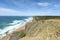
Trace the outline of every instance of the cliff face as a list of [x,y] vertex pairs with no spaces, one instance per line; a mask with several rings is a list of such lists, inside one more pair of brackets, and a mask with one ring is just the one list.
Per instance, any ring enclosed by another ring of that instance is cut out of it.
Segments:
[[26,34],[27,35],[19,40],[60,40],[60,17],[43,17],[39,16],[41,17],[34,17],[33,21],[30,23],[29,22],[27,26],[26,24],[26,31],[25,29]]

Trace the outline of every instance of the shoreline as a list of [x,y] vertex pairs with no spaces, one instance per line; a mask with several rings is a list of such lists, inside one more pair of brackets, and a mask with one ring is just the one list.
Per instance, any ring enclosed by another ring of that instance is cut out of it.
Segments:
[[4,40],[9,40],[10,38],[10,36],[12,36],[14,32],[18,32],[22,30],[25,30],[25,28],[28,24],[32,22],[32,20],[30,20],[30,21],[26,23],[26,24],[21,27],[17,29],[11,33],[6,35],[6,36],[1,39]]
[[24,25],[16,30],[15,32],[17,32],[21,30],[24,30],[27,25],[32,22],[32,20],[28,22]]

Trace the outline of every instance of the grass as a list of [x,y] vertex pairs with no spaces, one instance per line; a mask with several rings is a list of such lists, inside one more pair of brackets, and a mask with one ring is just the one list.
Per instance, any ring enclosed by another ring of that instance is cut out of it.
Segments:
[[[30,29],[29,30],[25,29],[28,31],[26,35],[28,35],[24,37],[19,40],[60,40],[60,16],[38,16],[36,17],[35,18],[33,21],[35,20],[36,22],[31,26],[26,27]],[[37,26],[36,27],[36,25],[37,25]],[[35,35],[36,35],[36,36],[35,37]]]
[[18,32],[13,33],[20,36],[20,38],[24,37],[26,34],[24,30],[22,30]]

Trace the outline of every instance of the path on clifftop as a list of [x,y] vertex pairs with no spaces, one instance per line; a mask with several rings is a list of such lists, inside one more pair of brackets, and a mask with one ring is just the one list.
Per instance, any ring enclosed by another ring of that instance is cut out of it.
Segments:
[[9,40],[19,40],[20,39],[19,35],[13,34],[12,37],[11,35]]

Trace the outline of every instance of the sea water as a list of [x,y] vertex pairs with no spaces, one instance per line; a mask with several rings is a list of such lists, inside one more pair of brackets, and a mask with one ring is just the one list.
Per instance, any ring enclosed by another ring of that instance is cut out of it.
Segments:
[[8,34],[12,32],[21,27],[23,27],[24,24],[25,26],[25,24],[33,19],[33,17],[23,16],[0,16],[0,39],[7,35]]

